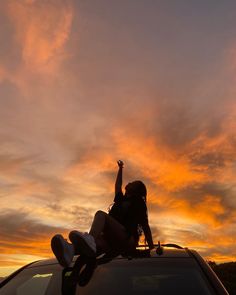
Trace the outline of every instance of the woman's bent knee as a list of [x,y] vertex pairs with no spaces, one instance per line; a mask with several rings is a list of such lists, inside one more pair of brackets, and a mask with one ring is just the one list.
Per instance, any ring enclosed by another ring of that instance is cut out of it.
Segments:
[[95,217],[103,217],[109,215],[107,213],[101,210],[99,210],[95,213]]
[[74,240],[77,240],[78,236],[75,234],[79,231],[74,230],[69,233],[69,238],[72,243]]

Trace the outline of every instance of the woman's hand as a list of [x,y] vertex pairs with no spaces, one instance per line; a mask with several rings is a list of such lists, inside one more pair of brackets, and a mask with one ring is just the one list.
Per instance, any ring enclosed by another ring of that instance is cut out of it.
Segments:
[[118,160],[117,163],[119,168],[123,168],[124,166],[124,164],[122,160]]

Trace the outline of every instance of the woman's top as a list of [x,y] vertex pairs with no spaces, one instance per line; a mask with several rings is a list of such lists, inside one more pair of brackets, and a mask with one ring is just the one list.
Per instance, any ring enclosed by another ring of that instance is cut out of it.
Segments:
[[124,226],[129,234],[133,236],[137,244],[139,239],[138,226],[141,225],[143,229],[147,228],[148,227],[149,228],[148,222],[147,209],[145,201],[140,197],[125,197],[121,191],[116,194],[114,199],[114,203],[111,209],[110,210],[109,214]]

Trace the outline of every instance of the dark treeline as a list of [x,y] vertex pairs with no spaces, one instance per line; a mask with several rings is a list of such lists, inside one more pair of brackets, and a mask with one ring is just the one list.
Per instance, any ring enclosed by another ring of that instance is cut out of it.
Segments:
[[231,295],[236,295],[236,262],[231,262],[227,263],[217,264],[214,262],[210,261],[209,264],[215,272],[222,282],[229,293]]

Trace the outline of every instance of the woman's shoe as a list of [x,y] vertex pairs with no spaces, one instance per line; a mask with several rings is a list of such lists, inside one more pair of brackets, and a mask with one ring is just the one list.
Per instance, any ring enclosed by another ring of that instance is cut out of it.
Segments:
[[86,233],[84,233],[77,231],[72,231],[69,235],[69,237],[72,242],[73,243],[80,254],[85,255],[89,257],[95,257],[96,255],[96,244],[93,236],[85,232]]
[[51,241],[51,248],[59,263],[61,265],[64,267],[68,267],[71,263],[74,255],[74,246],[66,241],[62,236],[58,234],[54,236]]

